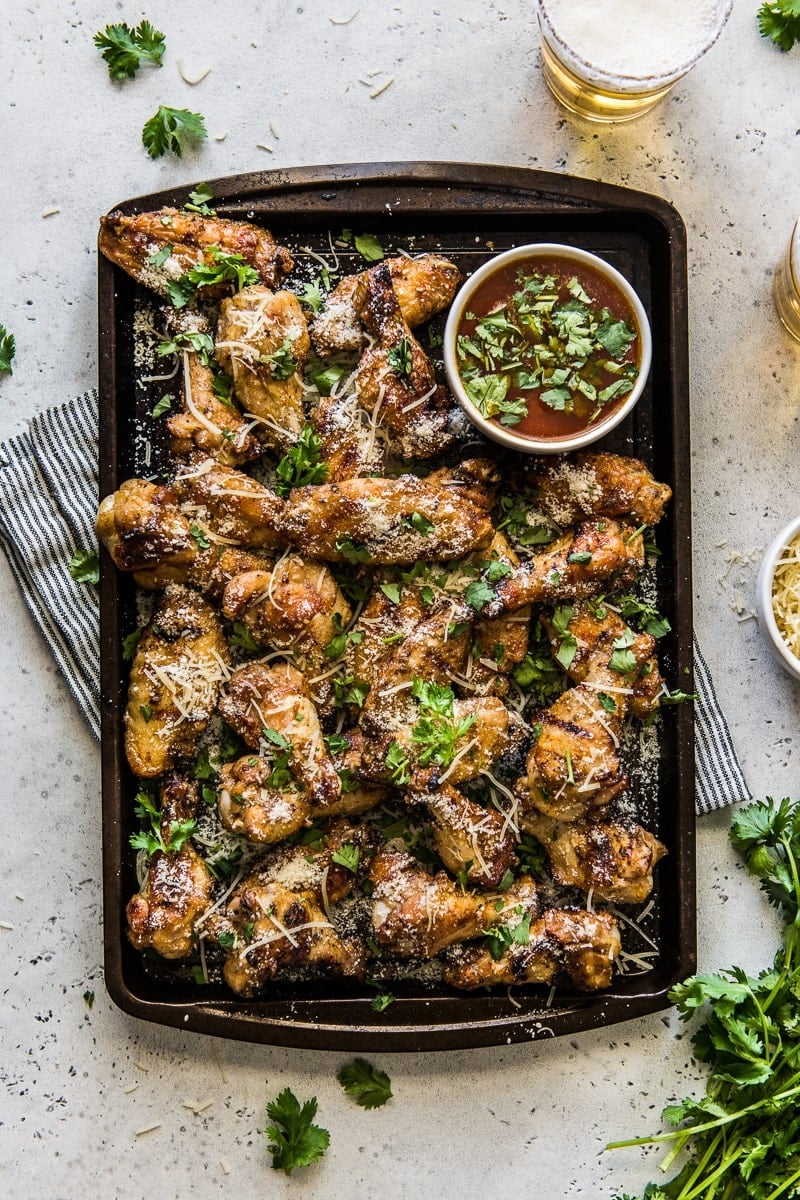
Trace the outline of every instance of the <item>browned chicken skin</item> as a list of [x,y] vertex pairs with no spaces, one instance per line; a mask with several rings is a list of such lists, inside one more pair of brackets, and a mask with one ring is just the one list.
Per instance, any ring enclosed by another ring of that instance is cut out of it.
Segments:
[[222,302],[215,350],[218,361],[233,378],[236,398],[244,411],[259,419],[258,434],[265,442],[283,452],[293,444],[303,427],[302,382],[300,373],[309,353],[310,343],[305,316],[295,294],[284,290],[274,294],[269,288],[257,285],[245,288]]
[[211,528],[220,540],[250,549],[267,550],[285,547],[285,540],[279,530],[285,507],[284,501],[273,492],[242,472],[224,466],[211,459],[198,458],[174,478],[172,485],[181,502],[181,511]]
[[409,563],[459,557],[489,543],[494,534],[489,513],[491,502],[481,475],[488,473],[478,466],[474,473],[480,477],[472,483],[470,462],[453,471],[439,471],[422,480],[411,474],[394,479],[352,479],[336,484],[296,488],[279,525],[284,535],[307,554],[330,562],[369,561],[376,563]]
[[[370,832],[364,826],[354,827],[343,821],[333,821],[320,848],[303,846],[277,849],[239,885],[222,911],[212,915],[204,925],[212,941],[225,934],[229,947],[224,967],[225,982],[239,995],[252,996],[286,969],[309,969],[313,974],[363,978],[367,954],[366,945],[357,937],[341,937],[328,918],[325,908],[347,897],[363,874],[372,845]],[[333,854],[346,845],[359,851],[359,864],[355,873],[334,862]]]
[[[389,269],[392,286],[403,320],[413,329],[449,306],[461,277],[456,265],[439,255],[423,255],[417,258],[400,257],[387,259],[381,266]],[[314,319],[311,332],[315,348],[322,357],[341,352],[356,352],[362,348],[366,336],[358,315],[374,267],[367,271],[346,277],[329,293],[324,310]]]
[[538,495],[538,503],[547,516],[563,529],[585,518],[599,515],[609,517],[632,517],[637,524],[652,526],[660,521],[671,495],[670,487],[656,481],[643,463],[634,458],[605,453],[584,452],[569,456],[533,460],[532,472]]
[[360,362],[356,384],[360,403],[389,433],[404,458],[427,458],[443,451],[453,442],[456,428],[449,417],[455,405],[447,388],[437,383],[432,365],[404,319],[392,286],[391,272],[386,263],[367,272],[363,300],[359,312],[365,328],[376,341],[365,352]]
[[371,428],[366,414],[360,406],[355,391],[342,396],[322,396],[309,415],[309,421],[321,443],[321,457],[327,466],[326,483],[336,483],[349,479],[381,474],[384,462],[384,446],[377,427]]
[[486,889],[496,888],[508,870],[516,864],[515,837],[500,813],[470,800],[447,783],[434,790],[417,791],[411,788],[406,796],[406,803],[424,805],[432,818],[434,848],[448,871],[458,878],[464,877],[470,886]]
[[271,844],[284,840],[303,826],[310,816],[310,804],[305,792],[294,787],[276,786],[271,783],[274,771],[274,762],[252,754],[221,766],[219,774],[218,807],[222,824],[228,829],[260,844]]
[[610,987],[614,962],[621,950],[619,930],[611,914],[583,910],[549,909],[530,926],[529,939],[525,944],[513,944],[497,961],[485,946],[460,946],[449,952],[443,973],[444,982],[456,988],[470,990],[484,986],[536,983],[551,983],[564,974],[579,991],[593,991]]
[[[137,281],[165,297],[169,297],[169,284],[200,264],[214,264],[213,248],[240,255],[245,263],[256,269],[264,285],[273,287],[293,268],[293,261],[287,249],[278,245],[269,231],[250,223],[199,216],[176,209],[166,208],[160,210],[129,215],[114,211],[100,218],[99,250]],[[202,289],[208,298],[223,294],[231,288],[226,285]],[[151,260],[168,246],[171,250],[165,261],[158,267]]]
[[310,697],[309,688],[303,675],[288,663],[275,663],[271,667],[259,662],[251,662],[234,670],[218,706],[222,716],[250,747],[263,749],[266,729],[274,736],[266,736],[267,743],[282,749],[275,736],[290,747],[288,767],[300,786],[306,791],[311,805],[321,808],[341,795],[341,782],[325,745],[315,707]]
[[663,844],[639,825],[629,825],[610,819],[563,824],[541,814],[529,812],[522,817],[520,825],[538,839],[548,854],[556,883],[593,892],[595,898],[617,903],[636,904],[645,901],[652,891],[654,866],[667,852]]
[[196,754],[199,739],[217,705],[221,684],[229,675],[230,654],[216,610],[194,591],[182,585],[169,584],[152,619],[140,637],[131,670],[128,699],[124,720],[126,755],[133,774],[152,779]]
[[325,653],[325,646],[350,623],[352,611],[326,564],[303,559],[298,555],[283,555],[269,572],[264,570],[246,572],[232,579],[225,589],[222,606],[225,617],[244,625],[257,645],[290,652],[294,663],[306,676],[313,690],[321,688],[325,681],[316,677],[327,672],[332,661]]
[[419,866],[411,855],[403,852],[382,851],[374,859],[369,873],[374,887],[373,894],[372,929],[376,941],[402,958],[426,958],[435,956],[450,944],[479,937],[485,925],[498,920],[493,901],[489,902],[486,897],[462,890],[443,870],[432,876]]
[[[139,950],[151,949],[166,959],[178,959],[190,956],[195,948],[195,922],[210,904],[214,886],[214,877],[188,841],[180,850],[164,853],[157,851],[151,858],[144,886],[129,901],[126,909],[129,941]],[[194,782],[172,774],[162,788],[161,807],[161,836],[168,847],[175,823],[188,820],[195,814],[198,802],[198,785]]]
[[587,598],[609,589],[630,585],[644,564],[644,546],[640,531],[611,519],[597,519],[585,521],[519,566],[511,576],[500,581],[494,599],[487,604],[485,612],[489,617],[516,610],[530,603],[557,603],[564,600]]

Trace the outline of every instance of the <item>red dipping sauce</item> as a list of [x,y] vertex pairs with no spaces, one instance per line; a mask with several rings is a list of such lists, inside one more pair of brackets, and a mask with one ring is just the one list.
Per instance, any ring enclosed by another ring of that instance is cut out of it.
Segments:
[[583,262],[551,255],[509,262],[490,275],[477,288],[457,328],[456,355],[459,374],[470,401],[484,417],[517,436],[551,440],[567,439],[607,420],[622,404],[637,382],[641,363],[641,341],[631,304],[613,281]]

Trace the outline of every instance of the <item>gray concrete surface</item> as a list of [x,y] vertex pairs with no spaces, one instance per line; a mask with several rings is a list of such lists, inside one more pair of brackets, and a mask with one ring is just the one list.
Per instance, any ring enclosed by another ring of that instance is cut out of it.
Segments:
[[[135,6],[95,0],[7,0],[0,13],[0,131],[4,236],[0,265],[0,319],[18,338],[15,374],[0,383],[0,439],[22,430],[33,413],[95,385],[95,241],[98,214],[123,198],[174,183],[266,167],[409,158],[499,162],[566,172],[644,189],[673,201],[686,221],[689,239],[696,623],[754,793],[780,795],[794,791],[800,692],[771,660],[754,624],[733,610],[752,607],[757,551],[798,509],[800,347],[781,332],[771,301],[771,273],[800,209],[799,51],[784,55],[757,37],[754,0],[738,0],[717,47],[657,111],[630,125],[604,129],[567,122],[544,88],[530,0],[401,1],[342,0]],[[0,772],[4,836],[0,845],[0,1072],[6,1093],[0,1107],[0,1194],[12,1200],[71,1200],[89,1190],[103,1198],[247,1196],[493,1198],[584,1196],[599,1200],[639,1188],[656,1172],[657,1156],[602,1150],[608,1139],[657,1129],[661,1106],[701,1080],[675,1017],[660,1015],[571,1039],[439,1056],[372,1056],[391,1072],[396,1097],[385,1109],[365,1113],[343,1096],[334,1078],[343,1055],[264,1048],[196,1037],[136,1022],[117,1011],[102,990],[99,752],[39,639],[3,559],[0,564],[4,635],[0,641]],[[699,966],[764,965],[773,952],[773,919],[728,847],[725,813],[699,822]],[[270,1170],[263,1134],[265,1102],[288,1084],[301,1096],[316,1094],[333,1143],[325,1161],[289,1179]],[[146,16],[168,34],[165,65],[121,86],[110,83],[91,36],[107,22]],[[151,162],[139,144],[141,126],[159,102],[203,111],[212,136],[197,154]],[[189,73],[212,66],[203,82],[190,87],[177,72],[180,55]],[[394,84],[375,99],[361,80],[371,74]]]

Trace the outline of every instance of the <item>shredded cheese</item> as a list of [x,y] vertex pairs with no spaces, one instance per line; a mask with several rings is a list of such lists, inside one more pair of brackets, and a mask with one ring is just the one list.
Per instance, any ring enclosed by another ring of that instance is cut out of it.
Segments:
[[784,550],[776,565],[772,585],[772,606],[778,630],[789,651],[796,657],[800,658],[800,534]]

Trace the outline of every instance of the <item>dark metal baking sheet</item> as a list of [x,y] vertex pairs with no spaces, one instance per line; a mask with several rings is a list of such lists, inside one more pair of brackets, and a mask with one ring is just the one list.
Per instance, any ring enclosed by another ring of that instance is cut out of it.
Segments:
[[[668,678],[691,690],[692,642],[691,533],[686,258],[684,225],[673,207],[651,195],[569,176],[501,166],[414,162],[316,167],[249,174],[209,181],[219,214],[263,223],[291,246],[328,250],[328,233],[347,227],[378,234],[386,248],[440,249],[468,272],[495,251],[526,242],[561,241],[592,249],[616,265],[636,286],[653,324],[654,357],[650,383],[632,416],[599,445],[642,457],[675,492],[666,520],[659,527],[658,598],[673,627],[660,646]],[[528,1040],[607,1025],[666,1007],[669,987],[695,969],[694,736],[690,705],[668,710],[659,725],[656,787],[639,795],[644,821],[670,848],[657,870],[654,902],[645,924],[646,940],[633,948],[658,947],[650,969],[641,974],[617,975],[610,991],[589,995],[527,987],[506,992],[460,993],[407,981],[391,987],[398,999],[379,1015],[371,1009],[372,991],[337,981],[283,985],[256,1000],[240,1001],[220,986],[165,980],[149,972],[124,935],[124,907],[136,887],[129,837],[134,828],[132,797],[137,787],[125,760],[122,728],[127,672],[122,659],[122,636],[135,625],[135,590],[103,554],[101,577],[101,646],[105,970],[108,993],[123,1010],[140,1018],[193,1031],[258,1042],[324,1049],[423,1050],[460,1048]],[[152,403],[135,387],[133,314],[148,298],[141,288],[99,256],[100,490],[104,497],[142,467],[142,439],[136,423]],[[195,183],[127,201],[116,206],[129,213],[185,203]]]

